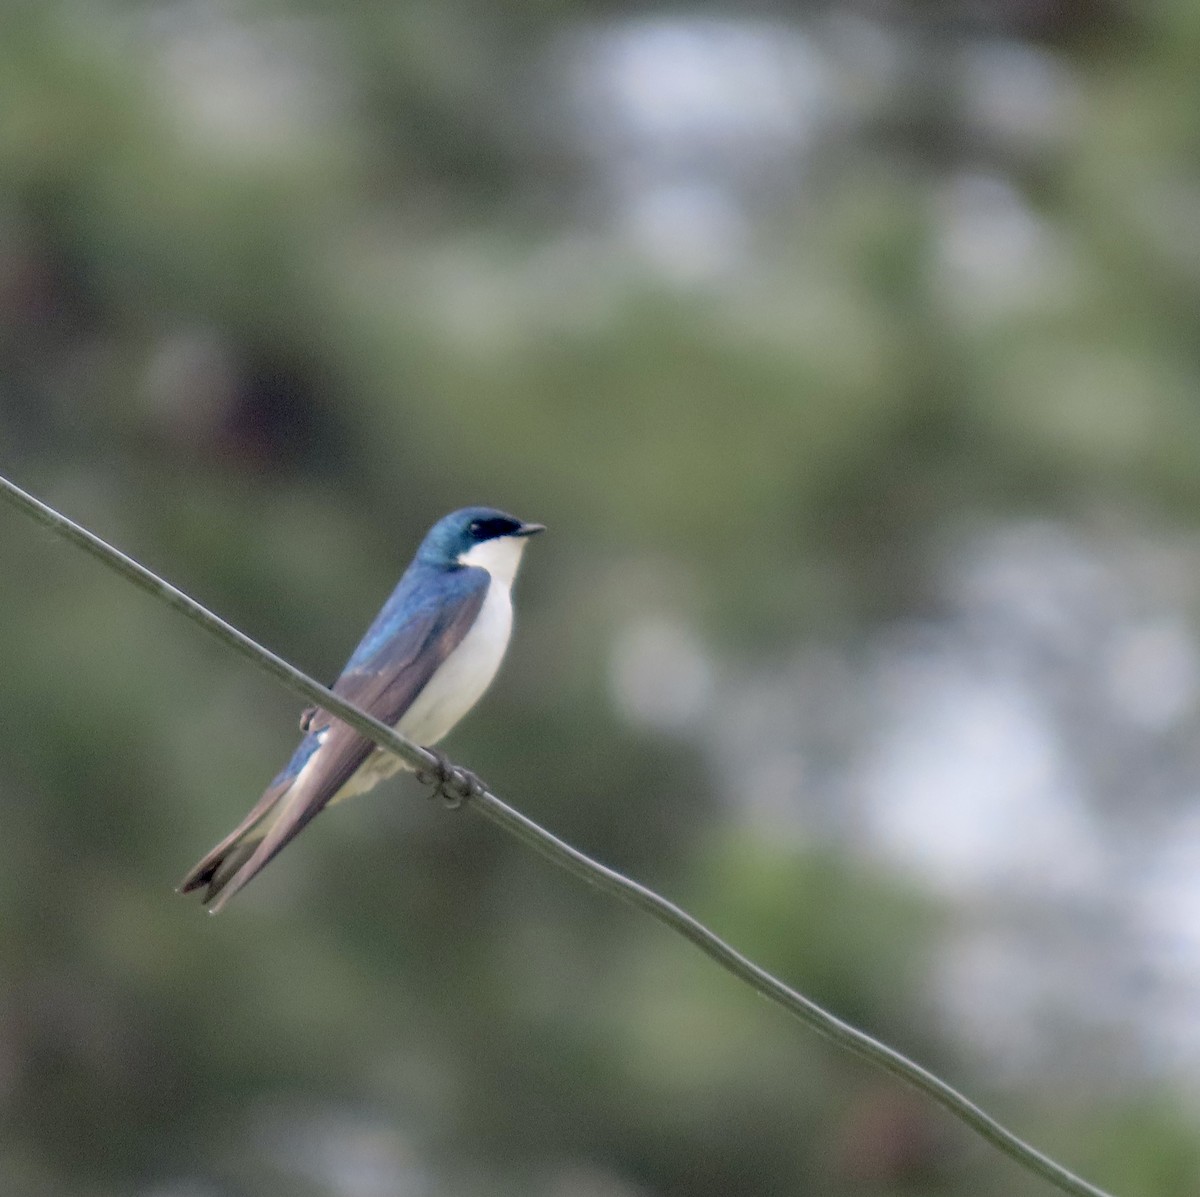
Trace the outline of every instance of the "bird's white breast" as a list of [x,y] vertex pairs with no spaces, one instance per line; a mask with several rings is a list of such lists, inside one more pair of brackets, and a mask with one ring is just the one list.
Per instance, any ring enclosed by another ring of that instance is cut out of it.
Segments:
[[490,685],[500,666],[510,638],[512,623],[512,609],[509,587],[494,578],[490,583],[481,609],[472,627],[431,678],[397,724],[397,731],[424,747],[433,745],[446,735],[476,703]]
[[495,677],[506,651],[512,628],[511,586],[526,542],[521,538],[499,538],[475,546],[460,558],[461,564],[487,568],[491,578],[483,604],[473,625],[425,686],[397,725],[397,731],[421,745],[434,745],[449,732],[477,702]]

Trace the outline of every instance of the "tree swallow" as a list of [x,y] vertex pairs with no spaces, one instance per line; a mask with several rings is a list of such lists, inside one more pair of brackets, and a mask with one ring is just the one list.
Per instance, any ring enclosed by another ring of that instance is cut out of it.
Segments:
[[[523,522],[493,508],[471,507],[448,514],[431,528],[402,578],[331,688],[333,692],[384,722],[415,743],[429,748],[443,738],[479,700],[498,671],[510,638],[512,622],[511,589],[528,537],[545,529],[543,525]],[[206,886],[203,900],[215,914],[327,805],[361,794],[408,766],[320,708],[309,708],[300,719],[304,736],[292,757],[239,826],[194,867],[178,888],[184,893]]]

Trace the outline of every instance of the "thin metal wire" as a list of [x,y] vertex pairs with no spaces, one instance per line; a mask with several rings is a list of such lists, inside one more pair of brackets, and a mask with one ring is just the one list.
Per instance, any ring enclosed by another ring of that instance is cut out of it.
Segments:
[[[506,830],[547,859],[595,887],[643,911],[685,937],[730,973],[825,1037],[921,1091],[1018,1164],[1073,1197],[1112,1197],[1020,1139],[952,1086],[896,1050],[834,1016],[736,951],[685,911],[643,885],[586,856],[499,799],[489,790],[470,787],[468,772],[452,765],[450,782],[465,793],[467,805]],[[126,555],[0,476],[0,497],[100,561],[143,590],[172,607],[299,694],[345,721],[370,740],[437,780],[446,772],[438,756],[416,745],[342,699]]]

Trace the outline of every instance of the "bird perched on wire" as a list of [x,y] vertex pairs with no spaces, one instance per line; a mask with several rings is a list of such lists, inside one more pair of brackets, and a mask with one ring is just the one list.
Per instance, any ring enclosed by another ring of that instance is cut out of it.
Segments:
[[[512,627],[511,589],[528,537],[545,529],[542,524],[526,523],[493,508],[469,507],[450,513],[433,526],[331,690],[418,744],[430,749],[464,717],[491,684],[506,651]],[[240,825],[193,868],[179,885],[180,893],[204,888],[203,900],[215,914],[326,806],[363,793],[408,766],[320,708],[309,708],[300,719],[305,735],[290,759]],[[441,783],[450,779],[445,758],[439,756]]]

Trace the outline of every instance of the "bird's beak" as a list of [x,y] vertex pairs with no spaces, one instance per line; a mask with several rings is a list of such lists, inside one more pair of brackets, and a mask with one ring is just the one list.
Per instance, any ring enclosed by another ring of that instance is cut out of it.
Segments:
[[520,537],[528,537],[545,531],[547,526],[537,523],[523,523],[512,535]]

